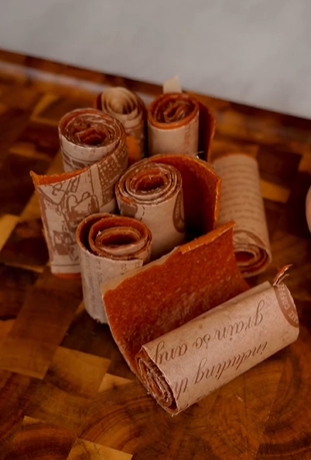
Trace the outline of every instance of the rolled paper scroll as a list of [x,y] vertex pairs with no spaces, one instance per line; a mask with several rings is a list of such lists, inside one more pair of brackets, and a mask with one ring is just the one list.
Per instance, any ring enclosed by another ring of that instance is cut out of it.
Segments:
[[[195,95],[190,93],[181,93],[179,83],[172,79],[163,85],[164,94],[156,98],[150,106],[148,110],[148,156],[163,153],[179,153],[194,156],[198,156],[202,159],[209,161],[211,149],[216,127],[216,121],[215,117],[207,105]],[[175,91],[170,93],[166,91],[175,87]]]
[[148,110],[148,153],[150,156],[162,153],[181,153],[192,156],[198,155],[199,137],[199,112],[200,110],[198,102],[195,98],[184,93],[166,93],[156,98],[150,106]]
[[102,296],[107,318],[113,337],[125,359],[134,373],[138,373],[135,357],[143,345],[182,325],[188,321],[248,289],[248,286],[236,264],[232,243],[232,235],[233,223],[228,223],[204,235],[175,249],[169,254],[119,278],[114,279],[101,286]]
[[75,237],[76,228],[85,217],[95,212],[113,212],[116,208],[116,202],[114,192],[114,185],[127,167],[128,162],[126,146],[126,135],[122,124],[109,115],[94,109],[80,109],[70,112],[62,118],[59,125],[60,141],[66,173],[48,176],[31,173],[34,184],[39,197],[39,201],[45,237],[48,246],[51,269],[53,273],[62,276],[80,273],[79,253]]
[[170,165],[159,164],[151,162],[146,159],[135,164],[124,173],[117,184],[115,189],[117,202],[121,215],[130,216],[143,222],[150,229],[152,236],[152,247],[151,254],[153,260],[167,253],[177,246],[185,242],[185,227],[182,182],[181,175],[177,169]]
[[83,297],[86,310],[92,318],[102,323],[106,323],[106,317],[103,309],[100,288],[101,285],[109,280],[124,274],[131,270],[141,267],[144,263],[148,262],[150,257],[152,236],[148,228],[142,223],[132,218],[117,216],[109,214],[94,214],[84,219],[78,226],[76,236],[80,252],[80,257]]
[[236,297],[174,330],[151,341],[143,346],[135,358],[138,376],[148,391],[166,411],[174,415],[182,411],[210,393],[296,340],[299,333],[299,324],[295,304],[287,287],[283,284],[272,286],[266,282]]
[[[58,128],[61,151],[63,160],[63,164],[65,172],[77,170],[92,165],[110,154],[114,154],[124,162],[123,157],[125,157],[125,132],[122,124],[112,116],[95,109],[77,109],[68,113],[60,120]],[[106,176],[110,174],[106,171]]]
[[96,108],[111,115],[117,119],[123,124],[126,133],[128,137],[127,142],[128,147],[129,163],[131,164],[141,159],[145,156],[145,137],[146,109],[144,103],[136,94],[123,87],[113,87],[98,95],[96,102]]
[[234,220],[236,223],[233,234],[233,243],[238,265],[242,272],[244,277],[248,277],[256,275],[264,271],[270,263],[272,258],[271,253],[263,200],[260,187],[260,179],[257,160],[249,155],[232,153],[216,159],[214,162],[216,172],[222,180],[222,185],[220,199],[219,224],[229,221]]

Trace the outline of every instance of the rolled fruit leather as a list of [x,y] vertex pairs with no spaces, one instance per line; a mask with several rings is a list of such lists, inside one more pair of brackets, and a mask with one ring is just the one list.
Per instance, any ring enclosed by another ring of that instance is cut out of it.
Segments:
[[139,268],[149,261],[150,257],[152,237],[150,231],[143,223],[131,218],[118,216],[106,213],[99,213],[87,217],[79,224],[76,234],[77,241],[80,253],[80,257],[83,297],[85,308],[92,318],[102,323],[107,322],[101,299],[100,286],[111,279],[123,275],[131,270]]
[[203,159],[207,160],[211,151],[211,147],[215,132],[216,120],[214,116],[208,107],[197,99],[195,95],[189,93],[175,92],[163,94],[157,97],[151,104],[148,109],[148,156],[166,153],[182,153],[191,156],[198,156]]
[[216,172],[222,180],[220,199],[219,224],[232,220],[236,222],[233,232],[233,243],[238,265],[244,277],[250,277],[258,274],[266,270],[272,259],[266,218],[263,199],[261,194],[259,170],[257,160],[249,155],[242,153],[229,153],[215,159],[213,162]]
[[114,339],[131,370],[140,378],[135,356],[140,350],[143,345],[181,326],[196,317],[247,290],[248,286],[238,269],[233,251],[232,238],[232,229],[234,224],[231,222],[215,229],[175,249],[170,253],[150,263],[138,270],[133,271],[106,283],[101,286],[102,297],[107,319]]
[[130,165],[144,157],[146,148],[146,121],[147,113],[145,105],[141,98],[139,97],[133,92],[123,87],[114,87],[103,92],[97,96],[95,103],[96,108],[111,115],[120,121],[124,126],[127,137],[127,144],[129,160]]
[[149,158],[145,161],[151,164],[162,165],[169,165],[178,170],[182,178],[182,185],[186,233],[188,240],[207,233],[215,228],[218,222],[221,180],[215,172],[213,167],[206,162],[183,154],[164,154],[162,155],[156,155]]
[[165,410],[173,415],[177,414],[244,372],[296,340],[299,333],[299,321],[294,301],[286,285],[281,282],[273,285],[265,282],[182,325],[182,326],[143,345],[135,358],[138,376],[148,391]]
[[77,226],[86,216],[98,212],[112,212],[117,208],[114,193],[114,185],[127,167],[128,161],[126,145],[126,135],[122,124],[111,116],[95,109],[78,109],[68,113],[60,120],[59,127],[60,144],[65,172],[49,176],[41,175],[31,172],[32,179],[38,196],[45,237],[49,253],[51,272],[59,276],[76,276],[80,274],[79,253],[75,236]]
[[135,218],[147,225],[152,234],[152,243],[151,258],[155,259],[167,253],[177,246],[185,242],[185,226],[182,181],[181,173],[174,167],[168,164],[154,163],[147,159],[136,163],[122,175],[115,188],[117,202],[121,215],[130,216]]

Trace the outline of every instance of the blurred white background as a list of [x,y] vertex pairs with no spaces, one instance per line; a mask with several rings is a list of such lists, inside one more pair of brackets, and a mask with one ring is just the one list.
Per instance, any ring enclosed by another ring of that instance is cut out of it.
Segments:
[[29,54],[79,66],[157,83],[161,83],[172,76],[179,75],[183,88],[198,92],[266,108],[311,118],[311,59],[310,55],[311,35],[311,0],[90,0],[0,0],[0,48]]

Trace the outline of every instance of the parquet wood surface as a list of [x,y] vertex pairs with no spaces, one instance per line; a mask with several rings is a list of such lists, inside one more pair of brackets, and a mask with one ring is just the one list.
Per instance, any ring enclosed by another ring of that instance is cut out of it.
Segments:
[[258,158],[273,256],[273,261],[266,273],[252,280],[252,285],[273,278],[278,268],[289,263],[293,264],[287,283],[295,299],[301,322],[300,336],[296,342],[174,418],[165,413],[146,392],[129,370],[113,341],[107,326],[96,324],[83,309],[80,280],[63,280],[51,275],[48,265],[48,256],[43,236],[38,204],[28,171],[32,170],[41,173],[61,171],[57,126],[60,116],[75,108],[91,106],[95,96],[108,85],[122,85],[138,92],[147,101],[162,91],[160,87],[1,51],[0,56],[0,458],[4,460],[44,459],[63,460],[154,460],[226,460],[230,459],[261,460],[275,459],[300,460],[311,459],[311,238],[306,224],[304,210],[306,192],[311,184],[311,121],[265,111],[222,100],[200,96],[213,110],[217,118],[217,130],[213,148],[215,154],[227,150],[246,151]]

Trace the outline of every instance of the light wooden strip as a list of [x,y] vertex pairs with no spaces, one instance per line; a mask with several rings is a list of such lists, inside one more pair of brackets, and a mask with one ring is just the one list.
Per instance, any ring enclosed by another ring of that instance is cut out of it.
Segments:
[[9,237],[15,227],[17,223],[19,218],[16,216],[8,214],[6,214],[0,217],[0,250],[2,249]]
[[79,281],[73,280],[69,283],[52,275],[47,268],[44,273],[38,278],[35,287],[26,298],[23,306],[9,333],[0,343],[0,368],[41,379],[43,378],[52,360],[54,353],[61,342],[72,320],[80,302],[79,293]]
[[274,184],[264,180],[260,180],[261,187],[261,191],[263,198],[269,199],[269,200],[281,203],[286,203],[288,199],[290,194],[290,190],[286,188],[276,184]]
[[36,146],[29,143],[19,141],[19,142],[10,148],[10,153],[16,154],[20,156],[25,158],[29,158],[39,160],[47,160],[49,156],[45,153],[41,153],[37,151],[36,150]]
[[68,460],[130,460],[133,455],[123,452],[104,446],[87,441],[77,439],[67,459]]
[[107,391],[112,389],[115,388],[123,386],[133,382],[132,380],[127,379],[106,373],[101,383],[98,391],[101,392]]

